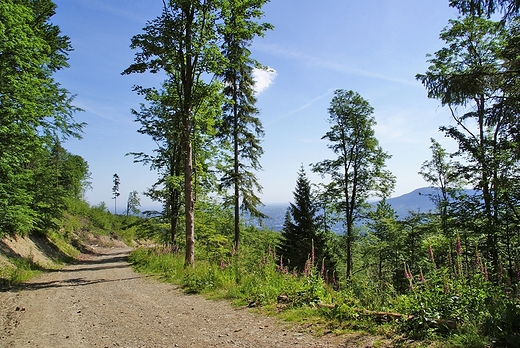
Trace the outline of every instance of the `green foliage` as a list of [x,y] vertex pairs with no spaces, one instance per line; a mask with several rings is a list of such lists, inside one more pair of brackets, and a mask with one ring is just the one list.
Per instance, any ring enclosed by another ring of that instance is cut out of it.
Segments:
[[90,230],[95,232],[97,234],[103,234],[108,235],[112,228],[112,221],[113,223],[112,214],[108,210],[107,205],[103,202],[98,205],[91,207],[88,212],[88,216],[90,225]]
[[520,9],[520,0],[450,0],[449,2],[450,6],[458,9],[461,14],[468,15],[479,16],[483,17],[485,16],[489,17],[495,13],[498,12],[503,14],[504,19],[510,19],[515,17],[518,13]]
[[152,249],[138,248],[131,253],[129,260],[133,265],[135,269],[141,272],[160,276],[160,277],[176,284],[180,284],[184,273],[184,264],[181,256],[177,254],[172,254],[172,250],[169,248],[160,248]]
[[294,203],[291,203],[286,213],[283,229],[281,233],[281,241],[277,253],[282,257],[284,262],[291,270],[294,268],[303,273],[307,261],[313,252],[313,263],[316,259],[314,254],[317,250],[317,260],[321,260],[324,246],[324,241],[318,233],[316,220],[317,210],[316,204],[313,202],[311,194],[311,185],[302,166],[298,174],[294,196]]
[[520,346],[520,300],[516,297],[511,297],[510,294],[505,295],[502,293],[492,301],[490,301],[490,317],[486,322],[483,331],[490,336],[496,345],[499,346],[515,347]]
[[36,276],[41,273],[42,269],[40,266],[35,264],[31,259],[27,258],[9,258],[10,265],[6,267],[2,267],[0,274],[0,285],[8,286],[8,287],[22,283]]
[[222,258],[230,257],[233,245],[230,239],[233,234],[233,219],[230,211],[217,203],[211,202],[200,202],[197,207],[195,214],[196,219],[195,226],[198,237],[198,251],[201,259],[211,260],[219,262]]
[[352,274],[353,259],[352,252],[354,241],[354,224],[361,214],[368,198],[373,197],[387,197],[392,191],[395,184],[395,178],[389,171],[385,170],[385,162],[390,156],[382,150],[375,136],[374,128],[376,124],[371,105],[357,93],[352,91],[336,90],[329,108],[329,116],[330,130],[321,138],[329,141],[328,146],[337,157],[333,159],[327,159],[313,165],[313,171],[322,175],[330,175],[331,183],[327,185],[327,191],[333,200],[336,211],[342,215],[346,230],[346,273],[349,278]]
[[[63,209],[62,200],[65,193],[72,189],[71,181],[65,182],[65,177],[71,170],[62,171],[62,167],[68,163],[67,159],[61,160],[51,151],[56,149],[55,145],[69,137],[79,137],[83,125],[73,121],[72,114],[80,109],[72,105],[73,97],[53,79],[53,73],[68,66],[67,55],[72,48],[68,37],[61,35],[59,28],[51,23],[50,18],[54,15],[56,6],[51,0],[33,1],[7,0],[0,5],[0,121],[0,152],[2,156],[0,163],[0,232],[12,234],[25,234],[36,229],[43,231],[53,225],[53,219],[59,217]],[[56,165],[50,166],[51,161]]]

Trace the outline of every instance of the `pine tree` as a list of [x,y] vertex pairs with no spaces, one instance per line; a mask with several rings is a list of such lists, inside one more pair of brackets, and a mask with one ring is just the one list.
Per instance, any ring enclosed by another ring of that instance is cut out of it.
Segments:
[[311,189],[311,184],[302,165],[298,175],[294,196],[294,203],[290,203],[286,213],[284,225],[282,232],[282,240],[277,252],[283,260],[284,264],[288,265],[291,270],[295,268],[299,271],[303,271],[307,261],[310,257],[316,266],[320,264],[324,255],[325,243],[323,235],[318,231],[316,218],[317,214],[317,206],[313,201]]
[[112,191],[114,202],[114,214],[117,214],[117,197],[121,196],[120,195],[119,189],[120,185],[120,179],[117,173],[113,175],[113,181],[114,185],[112,189]]

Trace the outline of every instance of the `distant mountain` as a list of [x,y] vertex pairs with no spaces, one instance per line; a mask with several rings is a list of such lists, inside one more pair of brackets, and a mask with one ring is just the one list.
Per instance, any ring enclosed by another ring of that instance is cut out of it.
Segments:
[[[262,224],[266,227],[273,230],[278,231],[282,230],[286,211],[289,205],[290,204],[271,204],[261,207],[259,210],[263,213],[269,217],[262,220]],[[253,225],[259,226],[258,221],[252,221]]]
[[415,190],[409,193],[396,197],[387,199],[387,201],[397,213],[398,217],[403,218],[408,216],[410,211],[419,212],[426,212],[431,211],[435,209],[435,205],[430,199],[430,195],[435,193],[436,189],[428,187],[424,187]]
[[[404,218],[408,216],[410,211],[419,212],[427,212],[432,210],[436,207],[431,201],[429,195],[435,193],[435,189],[427,187],[423,187],[406,194],[396,197],[387,199],[387,201],[393,208],[396,212],[399,218]],[[262,224],[268,228],[279,232],[283,227],[285,214],[288,204],[269,204],[259,209],[270,218],[263,219]],[[257,226],[261,225],[256,221],[250,221],[253,225]],[[341,228],[341,226],[337,226],[338,232]]]

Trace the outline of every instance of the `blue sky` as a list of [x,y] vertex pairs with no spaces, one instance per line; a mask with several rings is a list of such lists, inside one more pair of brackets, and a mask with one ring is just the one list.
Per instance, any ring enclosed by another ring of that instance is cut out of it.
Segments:
[[[448,6],[448,0],[368,0],[358,1],[336,0],[315,1],[305,0],[274,0],[264,6],[265,21],[274,25],[275,29],[253,43],[251,49],[254,58],[273,69],[272,73],[259,77],[258,105],[266,134],[262,144],[265,153],[260,161],[264,169],[257,174],[264,191],[261,196],[264,203],[285,203],[292,201],[297,172],[302,164],[309,170],[309,165],[334,156],[321,137],[328,131],[327,111],[335,89],[355,90],[375,108],[376,135],[384,151],[392,156],[386,166],[398,179],[393,197],[427,185],[418,173],[422,163],[430,158],[430,137],[435,138],[450,150],[454,146],[438,132],[438,126],[451,123],[449,116],[437,100],[429,100],[423,87],[415,78],[416,73],[424,73],[428,66],[426,54],[439,50],[443,44],[438,38],[440,32],[448,23],[448,19],[457,17],[457,12]],[[122,212],[129,192],[136,190],[141,193],[154,183],[156,175],[140,164],[133,164],[133,158],[124,155],[130,152],[151,152],[155,145],[148,137],[137,133],[140,124],[134,123],[130,110],[138,107],[142,99],[132,91],[132,85],[159,86],[161,77],[148,74],[120,75],[133,61],[134,53],[129,47],[131,37],[140,33],[146,22],[160,15],[162,0],[55,0],[58,12],[52,19],[71,40],[75,50],[70,53],[70,68],[58,73],[56,79],[76,96],[75,104],[86,111],[75,115],[76,120],[88,123],[82,141],[70,140],[64,145],[70,152],[80,155],[89,163],[93,189],[85,193],[90,204],[105,202],[113,211],[112,188],[112,175],[117,172],[121,181],[118,212]],[[151,207],[155,204],[141,195],[142,207]],[[322,179],[308,170],[308,175],[315,184]]]

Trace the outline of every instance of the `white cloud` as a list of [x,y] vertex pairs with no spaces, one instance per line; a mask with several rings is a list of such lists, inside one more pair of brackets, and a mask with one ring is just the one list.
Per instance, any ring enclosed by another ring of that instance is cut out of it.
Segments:
[[253,78],[255,82],[255,94],[259,94],[270,86],[274,81],[278,73],[273,69],[268,67],[264,69],[253,68]]

